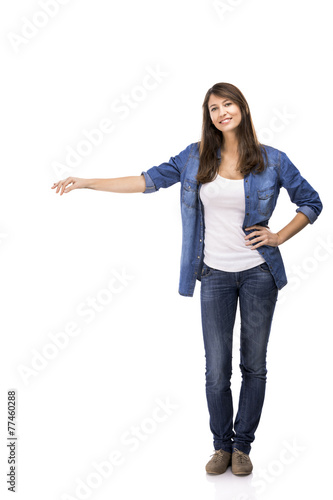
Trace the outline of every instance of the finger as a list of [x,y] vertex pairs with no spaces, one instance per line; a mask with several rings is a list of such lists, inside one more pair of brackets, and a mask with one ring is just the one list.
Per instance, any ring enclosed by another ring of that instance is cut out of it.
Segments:
[[252,245],[254,245],[259,242],[262,241],[262,237],[261,236],[257,236],[259,237],[253,238],[253,240],[247,241],[246,244],[247,246]]
[[70,177],[66,179],[65,180],[60,182],[60,187],[59,185],[60,190],[60,194],[61,196],[69,184],[71,184],[73,182],[73,178]]
[[56,191],[58,194],[58,191],[61,196],[63,190],[65,186],[65,181],[60,181],[57,187]]
[[64,183],[66,184],[63,184],[60,191],[60,195],[62,195],[64,192],[68,184],[69,183]]
[[264,238],[266,239],[263,239],[259,242],[253,246],[252,247],[251,249],[253,249],[257,248],[261,246],[271,246],[270,243],[269,239],[268,238]]
[[59,182],[54,182],[53,186],[51,186],[51,189],[53,189],[59,186],[60,183],[64,181],[57,181]]
[[252,231],[251,234],[247,235],[245,238],[245,240],[249,240],[253,238],[262,234],[263,233],[259,230],[254,230],[256,231]]
[[60,190],[61,191],[64,181],[60,181],[57,186],[56,192],[57,194]]
[[264,240],[259,240],[261,241],[256,242],[251,246],[251,250],[252,250],[267,244],[268,243]]
[[66,181],[65,180],[61,180],[59,181],[54,183],[53,187],[56,188],[57,188],[56,190],[56,194],[58,192],[61,187],[62,183]]

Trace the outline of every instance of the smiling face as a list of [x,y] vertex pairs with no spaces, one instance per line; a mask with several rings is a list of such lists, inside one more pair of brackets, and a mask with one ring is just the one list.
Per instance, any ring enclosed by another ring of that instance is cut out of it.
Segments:
[[208,102],[208,106],[209,112],[212,122],[218,130],[219,130],[223,133],[233,131],[237,128],[240,123],[242,118],[241,113],[240,107],[231,100],[229,98],[221,97],[211,94]]

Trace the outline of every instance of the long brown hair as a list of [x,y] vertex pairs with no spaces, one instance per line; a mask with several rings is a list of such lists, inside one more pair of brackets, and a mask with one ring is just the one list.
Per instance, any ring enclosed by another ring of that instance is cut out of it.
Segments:
[[203,104],[203,119],[201,140],[199,146],[200,163],[196,178],[199,183],[212,182],[218,173],[220,161],[217,156],[217,150],[221,146],[221,158],[223,158],[223,152],[224,140],[223,133],[217,129],[211,120],[208,107],[208,103],[209,99],[212,94],[222,98],[228,98],[234,103],[238,105],[241,111],[241,121],[236,130],[238,145],[239,160],[238,164],[240,171],[244,176],[251,172],[259,173],[265,169],[265,165],[263,154],[264,153],[267,160],[266,151],[258,141],[252,120],[248,104],[244,96],[237,87],[229,83],[217,83],[207,91]]

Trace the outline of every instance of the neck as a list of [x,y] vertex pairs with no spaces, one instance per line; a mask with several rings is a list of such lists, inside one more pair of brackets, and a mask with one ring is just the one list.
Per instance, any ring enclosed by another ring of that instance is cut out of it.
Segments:
[[238,140],[235,133],[228,133],[230,134],[225,134],[223,135],[224,139],[223,149],[223,153],[227,155],[233,156],[237,156],[238,154]]

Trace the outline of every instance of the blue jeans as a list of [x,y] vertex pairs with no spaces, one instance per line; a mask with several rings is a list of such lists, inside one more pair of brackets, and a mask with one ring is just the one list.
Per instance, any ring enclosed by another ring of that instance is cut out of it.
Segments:
[[[272,320],[278,294],[278,289],[266,262],[253,268],[239,272],[226,272],[210,268],[204,263],[201,278],[201,313],[206,362],[206,398],[210,417],[209,424],[214,440],[214,448],[232,452],[235,447],[249,455],[256,430],[258,426],[263,406],[266,384],[266,354]],[[238,411],[233,426],[233,407],[231,387],[233,330],[239,298],[241,325],[240,342],[240,367],[242,375],[242,381],[239,399]]]

